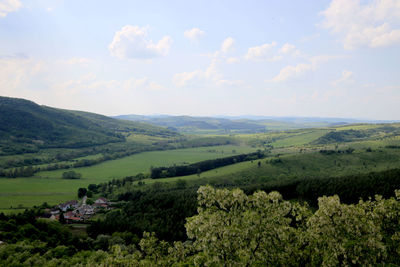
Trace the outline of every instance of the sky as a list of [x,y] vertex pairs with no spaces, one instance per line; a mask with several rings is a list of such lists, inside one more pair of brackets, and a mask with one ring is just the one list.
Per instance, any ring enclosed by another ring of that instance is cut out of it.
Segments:
[[246,115],[331,117],[400,120],[400,0],[307,0],[303,1],[277,0],[160,1],[46,0],[0,0],[0,95],[28,99],[40,104],[60,108],[89,111],[106,115],[135,114],[161,114],[207,116],[220,115]]

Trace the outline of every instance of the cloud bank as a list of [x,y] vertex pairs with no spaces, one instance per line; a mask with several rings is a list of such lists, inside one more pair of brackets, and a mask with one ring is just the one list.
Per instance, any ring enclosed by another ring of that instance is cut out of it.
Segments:
[[320,13],[324,18],[321,26],[327,29],[330,29],[332,33],[339,35],[342,39],[343,45],[345,49],[354,49],[360,47],[368,47],[372,48],[389,46],[396,44],[400,44],[400,1],[396,0],[374,0],[362,5],[359,0],[333,0],[327,9]]

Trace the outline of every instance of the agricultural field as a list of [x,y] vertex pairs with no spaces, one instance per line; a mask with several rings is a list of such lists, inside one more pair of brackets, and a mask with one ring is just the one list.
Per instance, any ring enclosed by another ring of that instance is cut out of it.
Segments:
[[205,147],[159,151],[144,152],[119,159],[107,161],[94,166],[70,169],[82,174],[82,179],[61,179],[62,174],[66,170],[45,171],[37,173],[34,177],[22,178],[4,178],[0,179],[0,210],[5,211],[11,208],[23,208],[44,203],[55,204],[64,201],[77,198],[77,189],[81,187],[86,187],[90,184],[96,184],[133,175],[140,173],[148,173],[151,166],[163,166],[177,164],[192,163],[200,161],[239,154],[252,152],[257,150],[249,146],[229,145],[223,146]]
[[[339,149],[345,150],[351,147],[356,149],[351,154],[341,153],[327,155],[311,149],[308,152],[296,153],[289,150],[275,150],[277,151],[286,152],[286,154],[279,153],[274,153],[263,159],[243,162],[232,165],[226,166],[197,174],[185,176],[159,179],[145,179],[141,181],[147,184],[152,184],[156,182],[175,182],[179,180],[184,180],[190,182],[195,182],[199,180],[215,181],[222,180],[236,180],[245,179],[260,182],[264,182],[274,180],[295,178],[330,177],[335,177],[353,174],[366,173],[374,171],[382,171],[396,168],[400,168],[400,149],[383,148],[386,142],[362,142],[339,146]],[[371,147],[371,152],[365,151]],[[400,144],[400,142],[395,142],[396,144]],[[138,185],[138,182],[133,183]]]
[[[295,177],[336,176],[386,170],[400,167],[400,150],[386,147],[400,145],[399,124],[385,125],[361,125],[282,131],[266,133],[219,136],[210,135],[201,137],[188,136],[187,140],[197,146],[210,141],[222,144],[226,139],[232,145],[210,146],[170,150],[142,152],[113,160],[109,160],[92,166],[68,169],[82,174],[82,179],[62,179],[62,174],[66,169],[36,172],[33,177],[17,178],[0,178],[0,210],[7,212],[19,211],[23,208],[47,202],[53,204],[77,198],[77,188],[86,187],[90,184],[97,184],[142,173],[148,175],[151,167],[166,167],[174,165],[184,165],[212,159],[221,158],[263,150],[266,154],[266,158],[259,160],[238,163],[192,175],[159,179],[145,179],[140,181],[146,185],[150,185],[156,182],[174,182],[181,180],[196,184],[202,183],[224,181],[236,181],[236,183],[246,183],[284,179],[290,179]],[[138,139],[141,143],[146,142],[161,141],[160,137],[151,137],[138,134],[128,136],[128,143]],[[96,159],[102,155],[99,153],[74,159],[74,161],[84,159]],[[333,153],[332,151],[345,151],[350,148],[355,150],[348,153]],[[320,149],[331,151],[327,154],[319,153]],[[336,141],[339,138],[345,138],[343,142]],[[137,186],[137,180],[131,186]]]

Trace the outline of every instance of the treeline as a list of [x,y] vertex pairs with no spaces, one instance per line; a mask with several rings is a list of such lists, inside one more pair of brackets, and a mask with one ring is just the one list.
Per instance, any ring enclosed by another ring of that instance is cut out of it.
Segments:
[[395,149],[400,149],[400,145],[389,145],[385,146],[386,148]]
[[[184,228],[188,237],[182,241],[170,242],[160,239],[153,233],[144,232],[141,240],[128,232],[120,232],[112,235],[100,234],[95,240],[87,238],[86,248],[80,251],[61,235],[55,248],[39,238],[34,240],[26,234],[22,233],[26,240],[10,244],[0,245],[0,263],[5,266],[228,266],[396,266],[400,261],[400,190],[394,191],[395,197],[386,199],[379,196],[350,205],[343,204],[338,196],[322,197],[318,199],[318,209],[311,209],[306,203],[285,200],[280,193],[259,191],[247,196],[241,189],[216,189],[210,186],[201,186],[197,192],[197,213],[185,219]],[[85,244],[84,240],[76,240],[77,244]]]
[[[11,178],[22,177],[31,177],[36,173],[42,171],[51,171],[61,169],[65,169],[87,167],[99,164],[105,161],[117,159],[143,152],[149,151],[175,149],[208,146],[216,146],[229,144],[233,142],[228,138],[198,138],[200,139],[186,140],[168,140],[155,142],[151,145],[135,144],[130,143],[131,148],[126,146],[114,147],[95,147],[89,150],[79,151],[73,151],[58,153],[53,158],[40,158],[40,157],[20,159],[10,159],[4,162],[0,163],[0,177],[7,177]],[[85,159],[73,160],[73,158],[102,153],[103,155],[97,158],[91,159]],[[30,166],[52,162],[56,162],[45,166]],[[68,161],[66,162],[58,162],[60,161]]]
[[268,192],[275,191],[281,192],[285,199],[294,199],[308,202],[312,207],[317,207],[317,198],[326,195],[338,195],[344,203],[350,204],[358,202],[360,198],[366,199],[377,194],[387,197],[392,197],[395,189],[400,187],[400,168],[386,171],[335,177],[296,178],[292,179],[264,182],[242,179],[211,179],[203,178],[189,183],[184,180],[179,180],[174,183],[167,183],[156,182],[150,186],[134,187],[129,186],[135,180],[140,178],[130,177],[97,185],[91,185],[88,190],[119,201],[128,202],[122,206],[120,211],[108,215],[104,220],[95,222],[89,229],[90,236],[95,239],[102,231],[110,235],[114,232],[131,231],[140,237],[143,230],[150,229],[163,239],[169,241],[185,239],[184,218],[196,214],[196,196],[195,192],[200,185],[208,183],[215,187],[222,188],[240,188],[248,194],[261,190]]
[[[350,147],[344,150],[329,150],[323,149],[318,152],[325,155],[340,154],[352,154],[355,150],[356,149]],[[371,150],[370,147],[368,151],[368,148],[367,151],[370,152],[369,150]]]
[[46,246],[37,249],[37,253],[44,253],[51,248],[54,248],[61,245],[66,247],[67,252],[68,250],[67,256],[72,254],[80,250],[88,248],[88,241],[73,236],[69,230],[63,227],[57,222],[53,222],[35,219],[42,213],[42,209],[38,208],[36,209],[31,209],[19,214],[13,215],[5,215],[0,212],[0,240],[6,243],[15,243],[21,241],[27,241],[32,242],[36,241],[45,242]]
[[287,199],[298,199],[308,201],[311,205],[316,206],[318,197],[325,195],[338,195],[344,203],[356,203],[361,198],[366,199],[377,194],[387,197],[392,197],[395,189],[400,188],[400,169],[392,169],[379,172],[372,172],[364,174],[357,174],[338,177],[324,177],[302,178],[268,182],[251,185],[243,185],[239,186],[249,193],[259,190],[270,191],[279,191]]
[[0,177],[16,178],[17,177],[29,177],[33,176],[35,172],[36,172],[41,169],[39,168],[35,168],[31,166],[27,166],[29,167],[23,167],[6,170],[2,169],[0,169]]
[[140,238],[144,231],[156,232],[159,237],[165,240],[171,241],[178,240],[186,240],[187,238],[184,226],[187,217],[192,216],[196,213],[197,204],[195,188],[180,189],[156,188],[156,186],[148,190],[127,192],[118,196],[118,201],[126,201],[127,203],[123,205],[121,209],[111,211],[106,214],[105,218],[91,223],[87,230],[90,237],[96,239],[100,235],[112,235],[116,232],[129,232]]
[[150,169],[150,177],[153,179],[163,178],[170,177],[184,176],[198,173],[199,174],[202,172],[225,166],[245,161],[254,160],[259,159],[264,157],[264,153],[260,151],[252,153],[237,155],[233,156],[215,159],[203,161],[187,165],[176,166],[166,167],[158,167]]

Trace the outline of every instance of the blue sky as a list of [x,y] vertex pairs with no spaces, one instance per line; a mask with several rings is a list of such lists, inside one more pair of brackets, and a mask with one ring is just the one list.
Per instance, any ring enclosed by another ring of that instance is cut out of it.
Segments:
[[245,114],[281,116],[345,117],[379,119],[400,119],[400,0],[262,1],[118,1],[0,0],[0,95],[26,98],[45,105],[69,109],[83,110],[109,115],[130,114],[240,115]]

